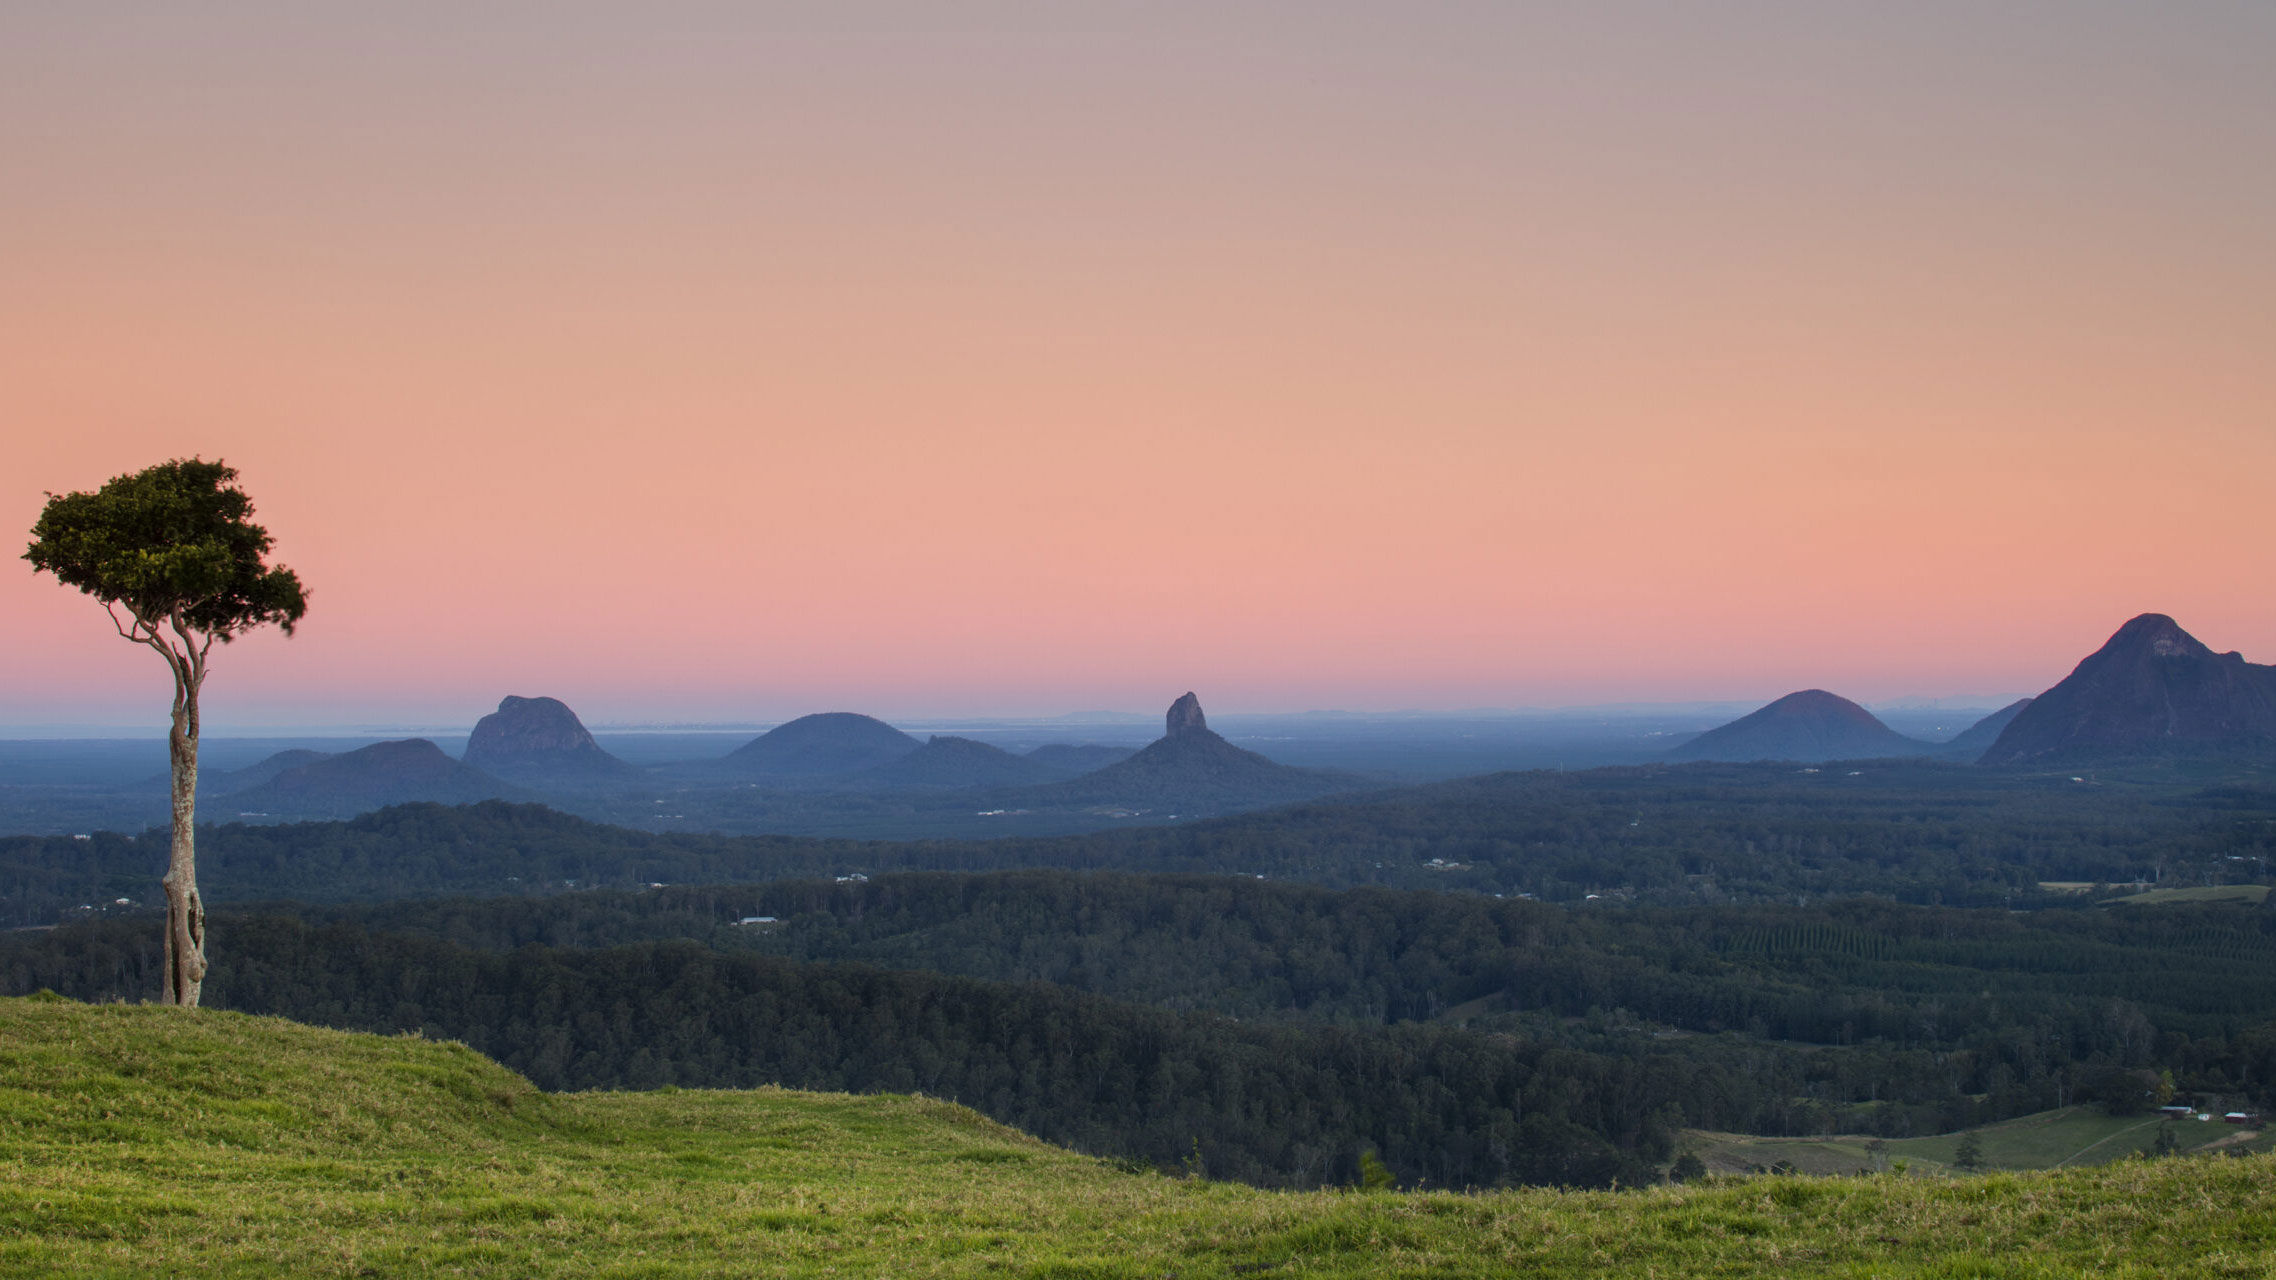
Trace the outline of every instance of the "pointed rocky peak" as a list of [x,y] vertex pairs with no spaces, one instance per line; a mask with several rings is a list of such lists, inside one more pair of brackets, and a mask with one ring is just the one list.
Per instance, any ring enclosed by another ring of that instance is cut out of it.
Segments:
[[1176,700],[1169,709],[1166,719],[1166,737],[1177,738],[1191,734],[1208,732],[1205,716],[1195,693],[1189,691]]
[[2024,707],[1981,758],[1981,763],[1999,765],[2126,755],[2247,754],[2260,759],[2276,753],[2276,668],[2247,662],[2238,652],[2215,653],[2167,616],[2149,612],[2127,622],[2063,680]]
[[2185,631],[2169,615],[2145,613],[2125,623],[2103,647],[2100,654],[2136,656],[2205,658],[2215,656],[2211,649]]

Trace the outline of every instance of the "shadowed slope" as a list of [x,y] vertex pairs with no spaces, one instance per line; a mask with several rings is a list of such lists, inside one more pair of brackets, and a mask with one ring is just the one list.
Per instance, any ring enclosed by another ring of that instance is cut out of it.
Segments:
[[2005,729],[2034,699],[2023,698],[1984,717],[1935,750],[1936,755],[1964,762],[1971,762],[1979,758],[1997,739]]
[[2063,680],[2026,706],[1984,754],[1980,763],[1991,765],[2144,754],[2197,753],[2262,756],[2276,754],[2276,668],[2247,662],[2238,652],[2216,654],[2163,614],[2143,614],[2129,621]]
[[880,786],[955,789],[1030,785],[1064,777],[1064,772],[1036,761],[969,738],[935,735],[916,750],[886,764],[857,774],[858,780]]
[[525,800],[534,798],[529,792],[451,758],[428,739],[412,739],[380,743],[337,755],[326,756],[283,771],[264,784],[222,797],[234,809],[278,815],[341,817],[391,805],[419,802],[463,804],[492,799]]
[[1063,776],[1089,773],[1129,758],[1137,752],[1134,748],[1097,744],[1074,744],[1054,743],[1037,747],[1026,753],[1027,757],[1045,765]]

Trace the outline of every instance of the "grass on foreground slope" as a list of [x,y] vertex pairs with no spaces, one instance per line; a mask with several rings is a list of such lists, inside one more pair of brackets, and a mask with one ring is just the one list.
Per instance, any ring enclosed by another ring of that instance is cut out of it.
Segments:
[[1627,1193],[1289,1194],[1133,1172],[1040,1144],[953,1105],[918,1098],[828,1096],[775,1091],[547,1095],[461,1046],[325,1031],[270,1018],[36,1000],[0,1000],[0,1274],[100,1276],[1033,1276],[1037,1277],[1386,1276],[1876,1276],[2265,1275],[2276,1256],[2276,1164],[2268,1158],[2131,1161],[2086,1171],[1943,1180],[1777,1178]]

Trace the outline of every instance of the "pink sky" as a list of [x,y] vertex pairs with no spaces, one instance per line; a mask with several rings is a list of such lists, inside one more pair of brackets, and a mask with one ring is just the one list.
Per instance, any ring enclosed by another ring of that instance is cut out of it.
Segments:
[[[1154,707],[1193,687],[1214,711],[1756,699],[1817,685],[1861,699],[2040,690],[2135,612],[2168,611],[2213,647],[2276,662],[2276,165],[2276,9],[2241,5],[1856,6],[1796,3],[1410,11],[1408,5],[1134,9],[1052,29],[1015,5],[947,26],[926,6],[539,8],[382,6],[327,17],[300,6],[10,8],[0,26],[0,523],[28,530],[43,498],[177,455],[227,458],[314,598],[297,638],[253,637],[221,656],[207,696],[216,723],[470,722],[507,693],[558,695],[593,720],[768,720],[820,709],[963,715]],[[158,723],[166,677],[85,599],[9,561],[0,725]]]

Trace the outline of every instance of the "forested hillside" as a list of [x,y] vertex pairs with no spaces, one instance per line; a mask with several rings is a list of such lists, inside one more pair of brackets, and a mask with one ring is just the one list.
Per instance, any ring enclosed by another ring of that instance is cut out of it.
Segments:
[[[1813,771],[1784,766],[1720,765],[1505,774],[1192,824],[1043,839],[897,842],[656,834],[594,824],[535,806],[488,803],[456,808],[412,804],[337,823],[206,827],[200,839],[201,884],[215,903],[279,897],[326,901],[741,881],[893,871],[1047,867],[1252,874],[1335,886],[1374,885],[1663,904],[1814,900],[1870,893],[1912,902],[2011,907],[2055,901],[2042,882],[2203,884],[2261,879],[2276,844],[2276,787],[2257,773],[2217,780],[2163,776],[2144,781],[1985,773],[1960,766],[1910,762]],[[164,863],[162,835],[0,838],[0,925],[45,924],[122,898],[149,901]]]
[[[1010,981],[1043,981],[1156,1005],[1242,1016],[1369,1024],[1458,1016],[1468,1021],[1537,1012],[1567,1019],[1614,1012],[1699,1033],[1738,1030],[1780,1041],[1951,1048],[2004,1022],[2046,1022],[2067,1037],[2066,1059],[2122,1046],[2106,1037],[2112,1001],[2135,1004],[2168,1036],[2198,1036],[2276,1012],[2276,910],[2238,904],[2105,909],[2086,905],[2021,913],[1852,900],[1811,907],[1589,908],[1430,891],[1348,890],[1232,877],[1022,871],[984,874],[902,873],[859,882],[822,881],[287,909],[314,923],[340,921],[495,950],[530,945],[589,947],[678,938],[804,960],[849,961]],[[2203,980],[2207,964],[2220,965],[2220,982]]]
[[[1922,1135],[2085,1101],[2128,1112],[2175,1094],[2225,1107],[2276,1103],[2276,913],[2237,905],[1995,912],[1856,901],[1820,907],[1582,908],[1430,892],[1326,889],[1224,877],[1019,872],[340,906],[282,906],[216,918],[211,1000],[228,1007],[369,1030],[413,1030],[465,1040],[551,1088],[782,1083],[793,1087],[920,1090],[955,1097],[1052,1140],[1170,1167],[1200,1149],[1219,1173],[1274,1185],[1346,1179],[1360,1147],[1374,1144],[1403,1176],[1452,1185],[1649,1178],[1680,1127],[1780,1134]],[[157,934],[144,921],[115,919],[0,940],[0,993],[51,987],[84,998],[138,998],[155,982]]]
[[[1670,1153],[1684,1098],[1706,1098],[1697,1068],[1674,1056],[1589,1053],[1453,1029],[1268,1026],[1132,1006],[1041,984],[1002,984],[857,966],[809,965],[682,944],[489,952],[340,925],[318,929],[271,916],[216,920],[213,936],[230,958],[207,981],[209,1005],[350,1029],[418,1032],[465,1042],[550,1089],[759,1086],[924,1093],[954,1099],[1053,1142],[1173,1169],[1194,1160],[1211,1175],[1273,1186],[1356,1182],[1360,1151],[1374,1148],[1405,1180],[1457,1187],[1526,1182],[1596,1186],[1649,1181]],[[0,992],[52,989],[91,1000],[140,993],[157,974],[156,938],[139,922],[103,922],[0,943]],[[1707,1113],[1736,1122],[1744,1111],[1701,1105]]]

